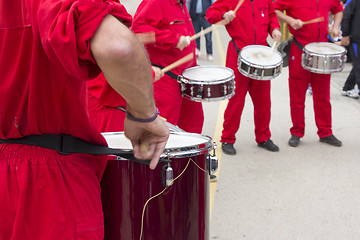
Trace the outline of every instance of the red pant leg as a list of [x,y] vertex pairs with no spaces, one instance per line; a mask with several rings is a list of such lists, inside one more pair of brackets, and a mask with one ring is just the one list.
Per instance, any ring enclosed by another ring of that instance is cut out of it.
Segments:
[[313,73],[311,83],[313,94],[313,101],[315,117],[315,122],[318,129],[317,133],[320,138],[326,137],[327,136],[332,135],[332,119],[331,115],[332,109],[330,101],[330,78],[331,78],[330,74],[319,74]]
[[20,240],[41,240],[56,239],[79,240],[100,240],[104,238],[103,218],[100,194],[100,180],[106,164],[107,156],[96,157],[91,155],[80,154],[60,155],[56,151],[33,146],[0,144],[0,178],[2,183],[0,187],[0,233],[0,239],[5,239]]
[[230,68],[234,71],[235,79],[235,95],[229,99],[224,115],[223,132],[222,130],[221,142],[235,143],[236,137],[235,135],[239,128],[242,113],[245,102],[245,98],[249,87],[250,79],[242,75],[238,70],[238,65],[237,63],[238,59],[238,55],[232,42],[230,42],[228,46],[227,55],[226,66]]
[[301,65],[301,57],[302,51],[293,43],[290,50],[289,67],[289,87],[290,101],[291,117],[293,125],[290,130],[291,134],[296,135],[300,137],[304,137],[305,125],[305,112],[304,114],[305,107],[305,103],[306,91],[311,80],[311,72],[304,69]]
[[271,116],[271,99],[270,95],[271,89],[271,80],[261,81],[263,80],[251,80],[250,85],[249,93],[252,99],[254,107],[254,116],[255,132],[256,142],[259,143],[267,141],[271,137],[271,133],[269,128]]

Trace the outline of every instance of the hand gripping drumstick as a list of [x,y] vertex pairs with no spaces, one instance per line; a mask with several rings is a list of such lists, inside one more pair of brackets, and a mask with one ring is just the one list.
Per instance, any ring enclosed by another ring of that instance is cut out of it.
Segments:
[[162,69],[163,74],[164,73],[173,69],[185,63],[186,62],[187,62],[193,59],[193,53],[191,53],[173,63]]
[[[197,38],[210,32],[214,30],[218,27],[222,25],[226,25],[228,23],[227,20],[224,19],[220,21],[201,31],[194,35],[190,37],[190,41],[191,41]],[[238,10],[244,1],[245,0],[240,0],[235,9],[234,10],[234,14]]]
[[303,21],[303,25],[314,23],[324,21],[324,17],[321,17],[317,18],[304,22]]

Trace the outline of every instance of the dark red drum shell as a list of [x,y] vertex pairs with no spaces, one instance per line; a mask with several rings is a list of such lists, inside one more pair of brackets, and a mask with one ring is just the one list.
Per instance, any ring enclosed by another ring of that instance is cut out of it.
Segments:
[[[209,174],[199,169],[195,164],[190,161],[188,168],[180,178],[160,196],[151,200],[146,209],[144,217],[143,234],[142,240],[209,240]],[[147,165],[121,160],[109,160],[101,183],[102,193],[102,198],[105,222],[105,240],[124,240],[139,239],[141,227],[141,216],[145,202],[151,197],[161,192],[165,188],[162,184],[161,174],[162,166],[158,165],[155,170],[150,170]],[[185,168],[190,158],[178,158],[171,161],[171,166],[174,171],[174,178],[176,178]],[[207,154],[191,157],[202,169],[207,169]]]

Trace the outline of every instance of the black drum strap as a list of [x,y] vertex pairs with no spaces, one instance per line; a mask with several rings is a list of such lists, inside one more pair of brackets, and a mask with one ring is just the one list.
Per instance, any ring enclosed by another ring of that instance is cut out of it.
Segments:
[[301,43],[294,37],[293,36],[293,40],[297,46],[300,50],[303,50],[303,47]]
[[[42,147],[55,150],[61,154],[67,154],[78,153],[82,154],[105,155],[115,155],[129,160],[146,164],[150,164],[150,161],[145,161],[139,160],[135,158],[132,151],[128,150],[115,149],[100,145],[92,144],[75,137],[68,135],[56,135],[46,134],[44,135],[34,135],[26,136],[22,138],[12,139],[0,139],[0,143],[19,144],[23,144],[35,146]],[[159,160],[163,162],[168,162],[168,160],[164,159]]]
[[[168,71],[164,73],[171,77],[177,80],[178,80],[179,77],[180,76],[170,71]],[[151,63],[153,67],[154,66],[157,67],[161,69],[165,68],[164,67],[153,63]]]
[[232,40],[231,40],[234,45],[234,46],[236,50],[238,55],[240,52],[240,51],[235,42],[233,38]]

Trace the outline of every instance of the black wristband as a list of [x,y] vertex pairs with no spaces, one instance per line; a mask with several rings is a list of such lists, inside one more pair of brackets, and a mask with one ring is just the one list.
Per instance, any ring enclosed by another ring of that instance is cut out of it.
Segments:
[[136,118],[131,115],[127,110],[126,112],[126,116],[129,120],[137,122],[146,123],[147,123],[151,122],[155,120],[159,114],[159,112],[158,108],[156,108],[156,112],[154,116],[150,118],[146,119]]

